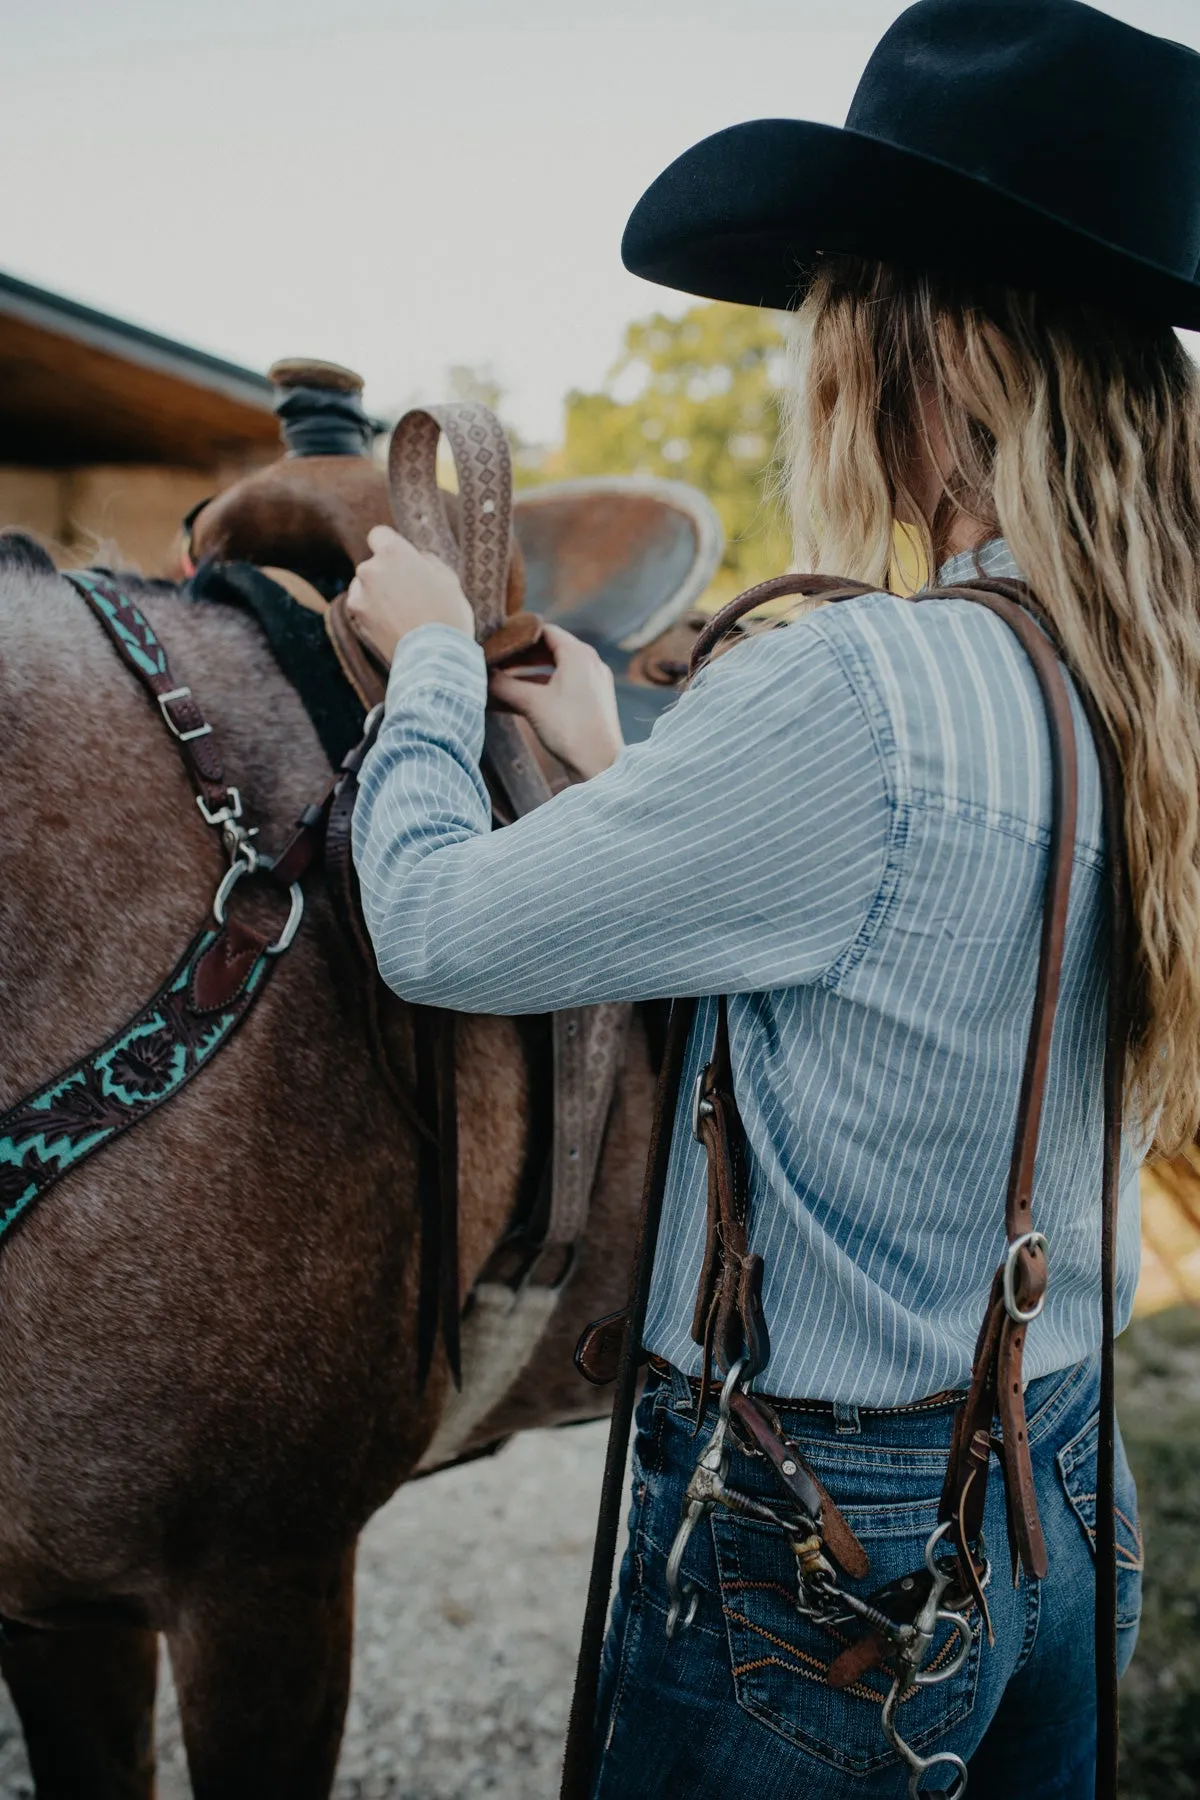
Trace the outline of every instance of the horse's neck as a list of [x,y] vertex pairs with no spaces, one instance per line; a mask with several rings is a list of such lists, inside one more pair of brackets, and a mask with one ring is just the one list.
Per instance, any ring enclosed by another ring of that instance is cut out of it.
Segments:
[[[155,710],[74,591],[54,578],[0,570],[0,709],[9,737],[0,767],[0,810],[5,822],[4,878],[0,883],[0,978],[7,1028],[0,1036],[0,1105],[7,1104],[113,1032],[157,986],[207,914],[226,863],[217,833],[203,824],[173,743]],[[226,770],[266,851],[279,849],[304,806],[321,797],[332,775],[308,716],[248,615],[149,587],[135,596],[165,647],[175,681],[190,686],[217,732]],[[516,1193],[525,1149],[527,1075],[516,1027],[507,1020],[467,1020],[460,1033],[463,1276],[472,1281],[498,1240]],[[362,1042],[361,972],[333,918],[318,875],[309,879],[305,923],[273,982],[326,991],[331,966],[342,1015],[329,1020],[328,1050],[344,1031]],[[347,1108],[363,1117],[363,1129],[394,1142],[397,1206],[407,1207],[411,1149],[406,1126],[384,1095],[345,1094],[328,1078],[302,1101],[340,1124]],[[240,1053],[257,1041],[262,1067],[279,1065],[279,1045],[265,1041],[270,1013],[250,1019]],[[235,903],[268,924],[279,899],[243,884]],[[201,1075],[193,1092],[202,1107],[208,1080]]]
[[[177,679],[188,682],[202,699],[218,733],[229,779],[239,786],[250,822],[259,824],[266,849],[278,848],[306,804],[320,798],[333,775],[304,707],[276,663],[254,622],[235,608],[189,601],[169,595],[147,599],[144,609],[164,641]],[[459,1027],[460,1203],[463,1278],[472,1281],[499,1239],[514,1200],[524,1154],[527,1113],[526,1068],[516,1025],[505,1019],[466,1019]],[[336,958],[353,986],[364,979],[328,910],[319,877],[309,881],[309,905],[325,952]],[[404,1125],[397,1115],[389,1120],[390,1129],[403,1137]],[[354,1008],[356,1023],[365,1030],[362,1009]]]

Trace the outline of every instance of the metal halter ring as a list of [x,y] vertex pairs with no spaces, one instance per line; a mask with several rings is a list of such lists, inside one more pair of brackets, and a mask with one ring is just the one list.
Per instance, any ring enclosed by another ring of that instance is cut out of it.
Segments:
[[1008,1243],[1003,1271],[1003,1294],[1005,1309],[1010,1319],[1019,1324],[1030,1324],[1041,1314],[1045,1303],[1045,1290],[1033,1308],[1023,1312],[1016,1302],[1015,1286],[1017,1257],[1023,1248],[1040,1251],[1048,1259],[1048,1240],[1040,1231],[1028,1231]]
[[[304,896],[300,883],[291,883],[289,890],[290,907],[287,919],[277,939],[266,947],[266,955],[279,955],[288,949],[296,934],[304,912]],[[253,872],[250,864],[239,858],[230,865],[216,891],[212,909],[213,918],[219,927],[225,925],[227,901],[233,889],[244,875]]]

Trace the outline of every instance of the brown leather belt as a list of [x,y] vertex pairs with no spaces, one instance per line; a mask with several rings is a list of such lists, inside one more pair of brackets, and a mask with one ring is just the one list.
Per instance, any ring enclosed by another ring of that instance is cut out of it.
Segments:
[[[881,1418],[926,1412],[959,1405],[967,1398],[967,1389],[940,1391],[904,1405],[891,1407],[856,1406],[854,1410],[864,1418]],[[833,1417],[837,1409],[835,1403],[827,1400],[762,1393],[756,1389],[756,1397],[779,1412],[805,1412]],[[665,1381],[686,1380],[694,1400],[699,1400],[706,1387],[702,1377],[685,1374],[663,1358],[652,1354],[647,1359],[647,1366]]]

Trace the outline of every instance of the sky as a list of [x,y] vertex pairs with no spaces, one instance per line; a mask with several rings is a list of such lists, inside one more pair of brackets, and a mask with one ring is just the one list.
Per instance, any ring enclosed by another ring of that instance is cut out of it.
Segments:
[[[597,387],[618,354],[626,323],[659,307],[677,314],[688,302],[625,273],[618,249],[627,213],[654,175],[691,142],[738,119],[779,114],[840,123],[870,50],[900,7],[892,0],[388,0],[1,0],[4,46],[0,77],[0,268],[256,368],[289,354],[346,362],[367,377],[367,404],[387,414],[445,393],[448,366],[488,367],[507,391],[506,412],[525,437],[552,442],[567,389]],[[1108,0],[1106,11],[1200,49],[1198,0]]]

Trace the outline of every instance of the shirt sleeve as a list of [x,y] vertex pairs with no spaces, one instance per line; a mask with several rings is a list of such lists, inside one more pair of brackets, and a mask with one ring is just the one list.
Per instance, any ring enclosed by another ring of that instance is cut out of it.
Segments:
[[478,764],[483,742],[487,675],[479,646],[446,626],[424,626],[402,640],[391,672],[383,727],[363,769],[354,822],[354,848],[366,918],[384,980],[411,1001],[471,1012],[516,1014],[602,1001],[772,989],[819,980],[857,938],[883,881],[892,814],[885,768],[866,712],[841,661],[813,619],[756,637],[714,662],[657,723],[648,741],[625,748],[611,769],[494,832]]

